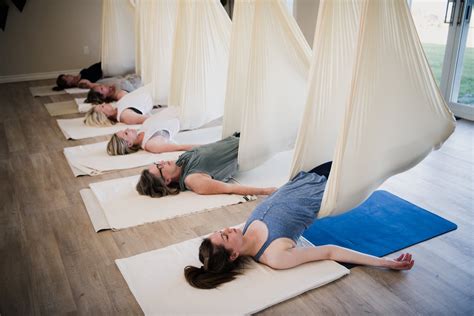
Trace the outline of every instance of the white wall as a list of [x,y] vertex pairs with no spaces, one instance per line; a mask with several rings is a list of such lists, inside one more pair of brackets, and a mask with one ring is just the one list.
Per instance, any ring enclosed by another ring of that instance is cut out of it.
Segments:
[[[102,1],[98,0],[28,0],[24,9],[21,13],[8,1],[10,7],[5,32],[0,31],[0,78],[19,76],[29,74],[61,72],[63,70],[84,68],[100,60]],[[89,54],[84,54],[84,46],[88,46]]]

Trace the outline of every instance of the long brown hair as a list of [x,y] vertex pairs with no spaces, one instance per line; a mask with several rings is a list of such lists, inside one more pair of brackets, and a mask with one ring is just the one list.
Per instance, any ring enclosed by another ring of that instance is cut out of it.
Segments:
[[105,96],[101,93],[95,90],[94,87],[90,89],[84,102],[87,103],[97,104],[108,103],[116,101],[114,98],[107,96]]
[[140,195],[146,195],[152,197],[161,197],[169,195],[177,195],[180,191],[178,183],[172,183],[167,185],[161,177],[156,177],[150,173],[148,169],[142,171],[139,181],[136,186],[136,189]]
[[193,266],[186,266],[184,269],[185,278],[190,285],[196,288],[203,289],[213,289],[224,283],[234,280],[242,271],[242,270],[248,262],[249,258],[240,256],[234,260],[230,260],[231,254],[223,245],[218,246],[214,245],[209,238],[205,238],[202,242],[199,249],[199,260],[204,264],[200,268]]

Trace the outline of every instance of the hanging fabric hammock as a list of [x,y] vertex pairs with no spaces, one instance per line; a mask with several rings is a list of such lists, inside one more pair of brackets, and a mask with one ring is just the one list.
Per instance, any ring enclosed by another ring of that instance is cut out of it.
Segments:
[[310,63],[311,50],[294,19],[288,11],[286,2],[282,0],[275,1],[255,0],[236,0],[234,10],[231,43],[231,51],[227,84],[223,136],[227,136],[236,131],[241,131],[239,150],[239,169],[244,170],[252,169],[278,152],[293,148],[305,103],[306,86]]
[[135,72],[135,50],[134,45],[135,41],[134,26],[134,9],[132,3],[128,0],[103,0],[102,23],[102,40],[101,59],[103,72],[105,76],[111,76],[122,75]]
[[299,170],[307,170],[323,162],[334,161],[318,217],[340,214],[360,204],[380,185],[389,177],[413,167],[434,149],[438,149],[454,130],[455,122],[440,93],[423,52],[406,0],[388,1],[373,0],[355,1],[335,1],[321,0],[315,34],[308,96],[303,121],[300,128],[295,151],[291,174],[295,175]]
[[136,54],[136,68],[137,72],[141,77],[144,84],[151,84],[152,93],[154,104],[167,105],[169,96],[173,47],[174,37],[176,25],[176,0],[136,0],[135,14]]
[[152,1],[148,0],[134,0],[133,3],[135,7],[135,66],[136,74],[140,75],[143,83],[147,84],[151,82],[151,72],[149,66],[146,62],[150,60],[152,43],[151,36],[153,30],[152,23]]
[[177,13],[171,73],[170,95],[168,105],[177,106],[179,110],[179,115],[182,129],[191,129],[199,127],[223,115],[224,107],[225,85],[227,74],[231,21],[219,1],[213,0],[177,0]]

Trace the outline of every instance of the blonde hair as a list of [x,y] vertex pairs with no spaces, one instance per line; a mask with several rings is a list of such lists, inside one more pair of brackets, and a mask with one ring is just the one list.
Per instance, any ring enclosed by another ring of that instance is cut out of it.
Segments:
[[86,114],[84,121],[85,125],[90,126],[97,126],[102,127],[111,126],[117,123],[113,121],[108,118],[104,113],[97,111],[96,110],[96,105],[94,105]]
[[122,138],[121,138],[116,134],[114,134],[107,144],[107,153],[110,155],[123,155],[130,154],[136,152],[140,149],[140,145],[133,145],[129,148],[127,141]]

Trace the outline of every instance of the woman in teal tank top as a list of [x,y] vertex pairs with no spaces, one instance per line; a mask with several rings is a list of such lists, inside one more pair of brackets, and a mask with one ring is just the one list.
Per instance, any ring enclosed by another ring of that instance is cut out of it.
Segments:
[[231,136],[216,142],[196,147],[180,155],[177,161],[163,161],[153,165],[143,171],[136,187],[137,191],[142,195],[147,195],[153,197],[159,197],[177,194],[181,191],[190,190],[196,193],[205,195],[214,194],[264,195],[271,194],[276,188],[260,188],[244,186],[232,183],[226,183],[237,171],[237,160],[239,141],[238,136]]
[[247,259],[251,258],[274,269],[288,269],[307,262],[322,260],[333,260],[342,262],[401,270],[411,269],[414,263],[411,253],[403,254],[395,259],[387,259],[375,257],[338,246],[328,245],[313,247],[296,247],[296,242],[306,228],[313,223],[320,208],[323,195],[330,169],[331,163],[326,163],[308,172],[301,172],[257,206],[251,214],[244,227],[243,231],[235,228],[227,228],[212,234],[203,240],[199,249],[199,259],[203,263],[202,267],[187,266],[184,271],[186,279],[190,285],[197,288],[206,289],[214,288],[223,283],[233,280],[239,273],[240,268],[244,265]]

